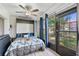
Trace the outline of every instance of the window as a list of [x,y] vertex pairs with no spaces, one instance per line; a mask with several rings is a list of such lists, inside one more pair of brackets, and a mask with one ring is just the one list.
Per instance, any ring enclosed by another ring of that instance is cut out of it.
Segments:
[[56,20],[55,22],[55,17],[51,17],[51,19],[50,17],[48,21],[49,31],[49,41],[53,41],[51,42],[55,43],[55,26]]
[[60,30],[63,31],[61,30],[68,31],[76,31],[76,12],[69,14],[64,16],[60,18]]
[[23,20],[18,20],[17,18],[17,24],[16,25],[17,29],[17,33],[33,33],[34,31],[34,22],[33,21]]
[[60,45],[61,45],[65,47],[76,51],[76,47],[77,35],[77,28],[76,30],[77,27],[76,25],[77,23],[76,15],[77,16],[76,10],[75,12],[69,13],[59,18],[60,22],[60,29],[59,36],[60,40],[59,38],[60,43],[59,41]]

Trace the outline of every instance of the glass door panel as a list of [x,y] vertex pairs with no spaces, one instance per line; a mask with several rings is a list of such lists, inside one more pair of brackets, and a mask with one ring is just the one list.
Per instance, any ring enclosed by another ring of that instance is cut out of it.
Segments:
[[70,44],[69,42],[69,48],[75,51],[76,51],[76,47],[77,41],[77,34],[74,32],[70,32],[69,39]]
[[51,43],[55,44],[55,22],[56,22],[54,17],[50,18],[49,18],[48,22],[49,30],[49,42],[53,42]]
[[67,32],[60,32],[60,43],[59,44],[65,47],[68,47],[69,43],[68,41],[69,39],[69,33]]
[[[58,36],[59,38],[57,39],[58,40],[58,43],[57,44],[58,46],[57,47],[59,48],[57,50],[58,50],[58,53],[63,53],[63,54],[66,53],[66,54],[70,54],[73,55],[76,54],[76,46],[77,46],[77,26],[76,25],[77,25],[77,19],[76,19],[76,16],[77,16],[76,10],[75,12],[69,13],[58,18],[59,21],[59,28],[58,28],[58,32],[59,33]],[[63,51],[63,52],[62,51]],[[74,53],[73,52],[74,52]],[[73,53],[73,54],[72,53]]]
[[70,20],[66,19],[66,17],[61,17],[60,20],[60,31],[69,31],[69,21]]
[[77,34],[73,32],[68,33],[70,32],[60,32],[60,43],[59,44],[65,47],[76,51],[76,45],[77,41],[76,43],[77,38],[77,36],[76,38]]

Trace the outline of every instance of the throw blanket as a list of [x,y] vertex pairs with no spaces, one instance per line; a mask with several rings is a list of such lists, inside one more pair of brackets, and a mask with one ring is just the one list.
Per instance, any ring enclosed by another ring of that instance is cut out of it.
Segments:
[[45,49],[45,45],[43,41],[40,39],[33,37],[29,37],[31,38],[26,39],[28,38],[18,38],[13,42],[11,44],[7,50],[5,54],[5,56],[23,56],[36,51],[40,50],[44,50]]

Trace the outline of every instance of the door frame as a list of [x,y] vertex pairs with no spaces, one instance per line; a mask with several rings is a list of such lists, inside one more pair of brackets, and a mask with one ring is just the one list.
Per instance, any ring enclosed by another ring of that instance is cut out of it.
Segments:
[[[68,14],[72,12],[72,10],[76,10],[77,13],[77,7],[75,7],[66,11],[56,15],[56,52],[60,54],[61,55],[76,55],[77,51],[76,52],[66,48],[62,46],[59,46],[59,35],[60,31],[59,33],[60,25],[59,27],[60,21],[61,20],[57,20],[58,18],[66,14]],[[77,42],[79,37],[78,36],[78,32],[75,34],[77,34]],[[58,50],[60,49],[65,53],[59,53],[62,52]],[[76,24],[77,28],[76,26],[77,30],[78,31],[78,26],[77,25],[79,24]],[[69,52],[71,53],[66,53]],[[77,45],[76,47],[78,47]],[[77,22],[76,21],[76,23],[77,23]],[[59,48],[60,47],[62,48]],[[69,51],[66,51],[67,50]]]

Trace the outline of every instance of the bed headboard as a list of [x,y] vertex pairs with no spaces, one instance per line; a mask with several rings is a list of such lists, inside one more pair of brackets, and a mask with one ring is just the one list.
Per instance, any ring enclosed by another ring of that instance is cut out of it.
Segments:
[[18,33],[16,34],[16,38],[24,37],[24,35],[28,35],[29,34],[29,36],[34,36],[34,33]]
[[11,43],[10,40],[11,39],[9,35],[2,35],[4,36],[0,36],[0,56],[4,56],[4,54]]

